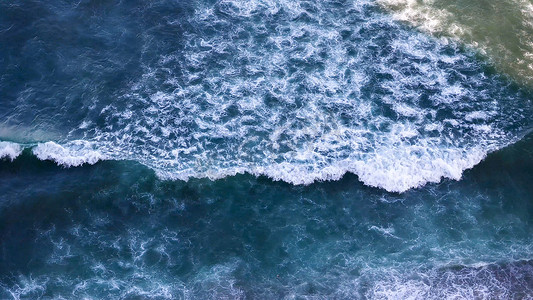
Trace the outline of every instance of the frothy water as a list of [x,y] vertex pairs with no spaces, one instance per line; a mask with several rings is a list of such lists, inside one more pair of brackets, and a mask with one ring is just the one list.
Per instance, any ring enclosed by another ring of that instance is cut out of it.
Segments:
[[490,264],[479,267],[471,267],[457,266],[433,270],[423,273],[413,273],[408,276],[388,271],[382,275],[384,279],[376,283],[365,296],[369,299],[512,299],[519,298],[528,299],[533,292],[532,276],[533,266],[530,261],[521,261],[505,265],[497,264]]
[[493,1],[471,0],[376,0],[380,5],[393,13],[394,18],[408,23],[423,31],[440,36],[454,39],[477,49],[484,55],[490,59],[499,70],[511,76],[516,80],[531,87],[533,86],[533,3],[528,0],[513,0]]
[[67,147],[64,147],[53,142],[48,142],[40,144],[33,148],[32,152],[38,158],[42,160],[53,160],[59,165],[66,167],[73,167],[80,166],[84,164],[94,164],[99,161],[105,159],[105,156],[96,150],[94,150],[94,146],[90,143],[85,141],[72,141],[74,142],[69,142]]
[[532,187],[531,137],[528,143],[521,143],[491,156],[479,166],[468,172],[462,181],[446,181],[440,184],[406,192],[400,195],[363,187],[354,176],[345,176],[342,180],[305,186],[296,186],[247,175],[240,175],[219,180],[159,181],[148,168],[126,162],[106,161],[93,166],[65,169],[23,153],[16,161],[0,163],[0,235],[2,239],[0,262],[0,298],[177,299],[308,299],[477,299],[510,298],[527,299],[533,295],[532,230],[530,224]]
[[4,158],[8,159],[12,161],[22,153],[22,148],[19,144],[7,142],[1,142],[0,140],[0,159]]
[[[528,130],[530,113],[529,97],[500,77],[487,71],[485,65],[455,45],[410,31],[379,11],[374,3],[366,1],[225,1],[174,3],[174,13],[163,13],[158,5],[145,7],[139,12],[126,5],[117,18],[129,13],[141,18],[117,24],[104,14],[96,19],[91,31],[122,32],[118,40],[109,35],[100,36],[104,56],[82,47],[67,48],[78,55],[65,57],[61,48],[54,52],[60,59],[38,71],[34,65],[26,68],[41,74],[38,80],[27,82],[24,89],[11,91],[17,100],[4,107],[5,126],[24,122],[25,118],[35,118],[30,131],[52,127],[63,137],[38,145],[33,151],[39,158],[53,160],[64,166],[76,166],[104,159],[134,160],[152,168],[164,179],[217,178],[242,173],[261,175],[295,184],[309,184],[316,181],[340,179],[346,172],[355,173],[367,185],[399,193],[443,178],[460,179],[463,171],[479,163],[488,153],[514,142]],[[66,22],[78,14],[81,8],[68,5],[60,9],[61,21]],[[43,36],[24,45],[50,43],[44,32]],[[42,103],[44,97],[61,106],[54,109]],[[84,74],[80,80],[73,81],[67,75],[75,72]],[[4,86],[17,86],[18,81],[8,76]],[[119,67],[115,61],[121,54],[128,64]],[[148,17],[155,12],[164,14],[155,21]],[[84,25],[78,22],[73,22],[74,30]],[[106,88],[109,92],[103,95],[98,88]]]

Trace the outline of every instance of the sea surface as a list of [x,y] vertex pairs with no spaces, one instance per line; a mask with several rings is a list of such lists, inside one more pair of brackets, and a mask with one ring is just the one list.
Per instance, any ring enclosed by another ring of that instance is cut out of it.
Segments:
[[533,4],[530,0],[193,0],[115,1],[9,0],[0,2],[0,299],[533,299]]

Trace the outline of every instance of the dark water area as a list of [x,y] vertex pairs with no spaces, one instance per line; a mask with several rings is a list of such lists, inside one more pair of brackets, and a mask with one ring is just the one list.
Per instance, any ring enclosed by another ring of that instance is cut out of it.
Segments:
[[528,298],[533,291],[533,263],[529,260],[532,246],[533,174],[532,136],[490,156],[458,181],[448,180],[399,195],[363,186],[355,175],[349,174],[338,181],[296,186],[262,177],[243,175],[218,180],[160,181],[150,169],[129,161],[106,161],[80,168],[64,169],[50,162],[38,160],[27,153],[12,162],[2,161],[0,179],[2,192],[0,219],[2,297],[117,298],[275,298],[292,297],[377,298],[418,296],[436,298],[447,297]]
[[533,299],[533,150],[531,89],[505,74],[471,46],[452,40],[432,37],[399,22],[373,1],[362,0],[294,1],[86,1],[51,1],[0,2],[0,299]]

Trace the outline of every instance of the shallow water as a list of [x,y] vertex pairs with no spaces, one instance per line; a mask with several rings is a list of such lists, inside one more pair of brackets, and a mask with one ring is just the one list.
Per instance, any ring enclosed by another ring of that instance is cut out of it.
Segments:
[[506,73],[517,81],[532,87],[533,83],[533,2],[529,0],[506,0],[500,1],[468,0],[378,0],[382,7],[391,11],[396,19],[406,22],[425,32],[433,34],[440,37],[451,38],[474,48],[489,59],[499,71]]
[[314,298],[366,299],[431,298],[529,299],[533,297],[532,216],[532,90],[522,80],[506,75],[499,62],[479,54],[480,48],[464,47],[471,41],[435,38],[398,21],[398,16],[383,10],[383,3],[362,0],[300,1],[165,1],[141,2],[81,1],[76,3],[53,1],[0,2],[0,269],[0,299],[97,299]]

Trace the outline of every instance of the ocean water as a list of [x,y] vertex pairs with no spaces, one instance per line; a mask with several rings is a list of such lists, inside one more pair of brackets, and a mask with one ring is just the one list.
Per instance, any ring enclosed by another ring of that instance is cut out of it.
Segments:
[[[79,1],[0,1],[0,299],[533,299],[533,137],[531,133],[533,113],[528,44],[533,33],[527,1],[509,0],[486,11],[482,2],[441,1],[325,0]],[[497,16],[507,28],[488,25],[487,16]],[[462,35],[467,29],[477,34]]]
[[518,82],[533,88],[533,3],[529,0],[510,0],[496,1],[474,0],[377,0],[382,7],[392,12],[395,19],[413,25],[418,29],[438,36],[450,38],[469,45],[476,48],[478,52],[493,63],[498,70],[505,73]]

